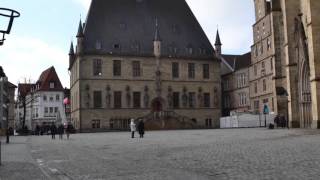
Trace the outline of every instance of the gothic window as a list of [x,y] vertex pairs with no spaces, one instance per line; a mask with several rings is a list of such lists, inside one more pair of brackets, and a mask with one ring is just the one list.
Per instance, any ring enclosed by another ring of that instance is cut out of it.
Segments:
[[121,76],[121,61],[119,60],[114,60],[113,63],[113,75],[116,76]]
[[102,63],[101,59],[97,59],[93,60],[93,75],[96,76],[101,76],[102,74]]
[[258,91],[257,82],[255,82],[254,85],[254,92],[257,93]]
[[141,75],[141,70],[140,61],[133,61],[132,64],[133,77],[140,77]]
[[257,65],[254,65],[254,75],[257,76]]
[[93,105],[94,103],[94,108],[101,108],[102,106],[102,92],[100,91],[94,91],[94,98],[93,98],[94,100]]
[[193,63],[188,63],[188,75],[189,79],[194,79],[195,77],[195,64]]
[[262,55],[264,51],[263,44],[262,42],[260,46],[260,51],[261,55]]
[[210,93],[204,93],[204,107],[209,108],[210,106]]
[[190,108],[194,108],[195,106],[195,93],[193,92],[189,92],[189,106]]
[[173,108],[178,109],[180,106],[180,93],[178,92],[173,92]]
[[173,62],[172,65],[172,78],[179,78],[179,63],[175,62]]
[[266,86],[266,81],[267,80],[263,79],[263,91],[266,91],[267,87]]
[[122,107],[122,102],[121,104],[122,100],[122,92],[120,91],[115,91],[114,94],[114,108],[117,108],[115,109],[120,108]]
[[134,92],[133,95],[133,107],[136,108],[140,108],[141,106],[141,93],[139,92]]
[[203,78],[205,79],[209,79],[210,73],[209,64],[203,64]]

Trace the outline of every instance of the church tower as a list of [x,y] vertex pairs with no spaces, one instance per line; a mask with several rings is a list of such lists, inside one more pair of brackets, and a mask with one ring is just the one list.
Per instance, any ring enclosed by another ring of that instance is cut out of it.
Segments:
[[83,27],[81,19],[80,20],[78,30],[77,37],[76,35],[77,40],[77,44],[76,53],[78,54],[82,54],[83,50],[83,42],[84,38]]

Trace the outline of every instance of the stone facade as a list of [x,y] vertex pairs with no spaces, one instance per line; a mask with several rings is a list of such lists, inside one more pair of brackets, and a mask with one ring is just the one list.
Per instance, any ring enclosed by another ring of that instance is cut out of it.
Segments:
[[244,112],[248,112],[252,109],[250,107],[250,103],[249,74],[249,70],[251,59],[251,52],[243,55],[222,55],[221,62],[221,69],[222,77],[221,75],[222,83],[222,116],[227,116],[232,115],[229,113],[236,112],[240,113]]
[[[85,27],[80,22],[78,31],[76,53],[72,44],[69,54],[70,58],[71,108],[71,118],[77,130],[82,131],[128,130],[130,119],[140,119],[146,122],[146,129],[170,129],[193,128],[218,128],[221,111],[220,107],[221,99],[220,62],[215,53],[213,48],[205,36],[200,26],[195,24],[195,34],[191,36],[186,35],[191,32],[187,27],[182,34],[177,34],[176,31],[181,31],[185,23],[196,23],[195,19],[189,10],[185,2],[181,0],[175,1],[172,6],[180,6],[180,10],[158,16],[154,25],[149,30],[150,24],[137,25],[130,22],[119,22],[119,29],[115,26],[115,32],[110,34],[110,27],[106,21],[96,27],[96,23],[92,23],[96,14],[100,12],[103,16],[110,17],[116,15],[113,9],[126,7],[131,10],[122,16],[130,16],[139,23],[151,19],[138,13],[131,14],[131,11],[138,11],[139,7],[143,11],[150,13],[157,11],[164,12],[165,4],[170,3],[169,0],[163,1],[137,1],[137,7],[132,6],[132,0],[120,5],[115,1],[105,2],[93,1],[91,7]],[[138,29],[142,27],[146,33],[140,35],[138,30],[135,35],[127,38],[137,39],[128,45],[127,40],[123,39],[122,43],[118,40],[111,47],[105,45],[118,36],[122,38],[128,35],[124,28]],[[95,45],[95,51],[90,50],[92,38],[98,38]],[[186,44],[176,41],[175,43],[169,42],[179,38],[190,42]],[[97,34],[95,28],[100,30],[106,28],[106,33]],[[183,22],[178,18],[168,19],[168,16],[186,18]],[[205,42],[202,46],[194,47],[201,41]],[[131,49],[127,47],[134,47],[135,53]],[[101,7],[112,8],[107,10]],[[165,26],[165,22],[170,25]],[[177,12],[179,16],[174,15]]]
[[[251,94],[252,103],[259,100],[259,105],[261,105],[261,99],[268,98],[270,103],[271,98],[273,107],[274,113],[282,114],[289,118],[290,126],[294,127],[313,128],[319,127],[319,110],[320,94],[319,82],[320,72],[318,69],[320,64],[318,51],[320,44],[317,40],[319,37],[320,19],[317,15],[320,10],[320,1],[314,0],[307,1],[303,0],[292,1],[286,0],[273,0],[269,1],[263,0],[254,0],[256,11],[256,22],[253,27],[254,31],[254,44],[252,47],[253,56],[252,61],[252,67],[249,74],[256,74],[251,72],[257,70],[258,75],[263,61],[265,66],[269,63],[271,68],[265,70],[265,76],[251,77],[252,82],[251,92],[254,87],[257,80],[258,92],[261,85],[261,80],[266,79],[268,89],[261,94]],[[272,42],[270,52],[265,50],[269,48],[268,41]],[[261,111],[261,106],[256,106],[256,109]],[[265,48],[260,48],[262,44]]]

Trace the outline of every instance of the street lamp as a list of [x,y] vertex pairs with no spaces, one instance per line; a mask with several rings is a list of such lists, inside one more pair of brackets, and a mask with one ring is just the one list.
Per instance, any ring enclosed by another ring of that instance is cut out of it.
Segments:
[[[3,45],[3,44],[5,40],[5,34],[10,34],[10,33],[14,19],[20,16],[20,13],[14,10],[6,8],[0,8],[0,22],[8,22],[4,24],[1,24],[0,29],[0,46]],[[1,36],[2,33],[2,38]],[[2,27],[3,26],[5,27]]]

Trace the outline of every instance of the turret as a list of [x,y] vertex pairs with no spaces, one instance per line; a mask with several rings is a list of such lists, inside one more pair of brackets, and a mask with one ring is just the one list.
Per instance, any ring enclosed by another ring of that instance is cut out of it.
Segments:
[[81,54],[83,51],[83,40],[84,38],[83,27],[81,19],[80,20],[78,30],[77,37],[76,35],[77,39],[77,45],[76,52],[77,54]]
[[154,53],[155,57],[160,58],[161,54],[161,41],[159,29],[158,22],[156,19],[156,28],[154,40]]
[[216,54],[217,56],[221,56],[222,52],[221,47],[222,45],[219,34],[219,32],[217,29],[216,39],[215,46]]

